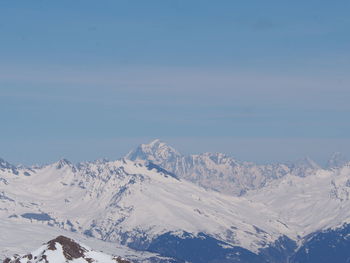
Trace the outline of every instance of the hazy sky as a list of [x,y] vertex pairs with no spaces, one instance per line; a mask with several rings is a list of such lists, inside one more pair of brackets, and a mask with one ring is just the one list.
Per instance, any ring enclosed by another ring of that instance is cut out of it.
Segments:
[[340,151],[350,157],[350,5],[349,0],[325,1],[320,0],[296,1],[228,1],[154,0],[146,1],[120,0],[106,1],[71,0],[49,1],[14,1],[0,1],[0,107],[1,117],[0,156],[12,162],[28,164],[50,162],[65,157],[74,161],[92,160],[103,157],[117,159],[138,144],[157,138],[165,140],[183,153],[195,153],[207,151],[224,152],[241,159],[262,162],[293,160],[307,155],[323,163],[333,151]]

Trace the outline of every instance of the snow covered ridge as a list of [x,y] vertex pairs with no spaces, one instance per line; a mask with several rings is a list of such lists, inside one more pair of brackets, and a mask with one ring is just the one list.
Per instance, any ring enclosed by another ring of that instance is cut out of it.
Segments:
[[260,202],[253,203],[245,199],[226,195],[204,189],[189,182],[180,180],[171,174],[156,166],[145,163],[126,160],[119,161],[88,163],[75,166],[65,161],[61,161],[35,170],[31,176],[4,174],[0,176],[7,182],[1,186],[1,202],[0,218],[8,219],[14,222],[29,222],[35,224],[44,224],[87,235],[107,241],[116,242],[138,249],[146,249],[151,245],[152,241],[163,234],[172,233],[177,236],[182,236],[184,232],[191,233],[194,237],[201,233],[205,233],[210,236],[214,236],[230,245],[238,245],[255,252],[260,248],[277,240],[283,232],[294,236],[293,232],[289,231],[274,212]]
[[[302,177],[314,174],[322,168],[309,158],[304,158],[292,163],[287,163],[259,165],[251,162],[245,162],[239,161],[225,154],[219,153],[211,153],[195,154],[186,156],[181,154],[172,147],[159,140],[155,140],[147,144],[142,144],[127,154],[124,158],[136,161],[145,160],[150,161],[158,165],[182,178],[197,184],[203,187],[224,193],[239,196],[244,194],[250,190],[258,189],[265,186],[275,180],[290,174]],[[335,153],[328,162],[327,169],[340,168],[346,164],[346,158],[339,153]]]
[[103,253],[94,251],[87,247],[79,244],[73,240],[64,236],[58,236],[58,237],[48,242],[36,250],[31,253],[21,256],[14,256],[11,258],[7,258],[2,262],[4,263],[65,263],[69,262],[76,263],[94,263],[132,263],[120,257],[114,257],[107,255]]
[[[123,253],[123,248],[115,253],[135,262],[192,262],[197,263],[218,262],[267,263],[301,262],[306,263],[304,255],[311,250],[316,256],[317,250],[304,245],[310,241],[319,244],[320,237],[340,232],[344,236],[350,235],[350,227],[346,227],[350,222],[350,164],[340,160],[338,155],[330,162],[331,167],[323,169],[308,158],[296,163],[259,166],[251,163],[237,161],[227,155],[206,153],[200,155],[184,156],[160,141],[155,141],[148,145],[143,145],[128,155],[129,159],[88,162],[75,165],[66,160],[43,166],[30,168],[14,166],[4,161],[0,161],[0,256],[32,250],[34,246],[27,250],[24,239],[12,239],[12,235],[25,236],[28,229],[39,243],[59,235],[69,236],[86,244],[82,237],[102,240],[103,248],[113,244],[113,250],[124,245],[139,251],[148,251],[149,255],[142,255],[132,252]],[[294,261],[286,261],[299,248],[303,248],[302,259]],[[52,229],[50,236],[45,237],[46,229]],[[97,243],[86,243],[95,248]],[[115,252],[102,250],[109,255]],[[68,230],[72,234],[61,234]],[[21,226],[26,229],[17,229]]]

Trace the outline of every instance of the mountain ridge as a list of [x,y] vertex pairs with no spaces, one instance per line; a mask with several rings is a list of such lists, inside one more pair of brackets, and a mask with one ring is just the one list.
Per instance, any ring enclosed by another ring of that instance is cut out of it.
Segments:
[[[121,159],[113,161],[102,160],[73,164],[65,159],[40,167],[15,167],[7,164],[0,168],[0,229],[4,221],[14,225],[21,224],[28,226],[48,226],[101,240],[127,246],[133,249],[158,253],[173,260],[154,258],[152,262],[193,262],[204,263],[209,258],[214,262],[266,262],[281,263],[295,256],[295,262],[305,262],[305,253],[295,253],[301,250],[310,249],[308,243],[322,245],[318,237],[347,234],[350,219],[350,163],[346,163],[342,166],[323,169],[308,158],[289,165],[283,164],[263,166],[248,162],[241,162],[227,155],[219,153],[205,153],[188,157],[181,154],[158,139],[150,145],[144,145]],[[183,174],[167,170],[167,166],[176,171],[191,171],[190,176],[197,178],[204,177],[213,179],[212,183],[202,186],[206,181],[192,182]],[[0,247],[2,242],[7,246],[7,241],[0,238]],[[213,255],[206,254],[208,251],[216,251]],[[144,158],[153,153],[153,158]],[[130,160],[126,157],[131,157],[137,160]]]
[[256,164],[252,162],[239,161],[229,155],[221,153],[211,153],[207,152],[202,154],[182,155],[177,150],[158,139],[146,144],[142,144],[137,147],[126,155],[125,158],[135,161],[150,161],[177,175],[180,178],[188,180],[203,187],[217,191],[238,196],[246,193],[247,191],[257,189],[264,186],[274,180],[281,178],[288,174],[293,174],[298,176],[302,176],[313,173],[322,168],[315,162],[308,157],[292,162],[269,164]]

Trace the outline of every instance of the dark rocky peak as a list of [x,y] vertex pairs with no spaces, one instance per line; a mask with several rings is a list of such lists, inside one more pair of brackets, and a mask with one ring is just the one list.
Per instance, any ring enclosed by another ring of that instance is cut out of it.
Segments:
[[[99,252],[94,252],[85,247],[82,246],[74,240],[64,236],[58,236],[58,237],[50,241],[45,244],[39,249],[32,253],[27,254],[23,256],[16,255],[11,258],[6,258],[2,263],[62,263],[62,257],[65,258],[65,262],[74,262],[76,261],[90,263],[96,262],[97,263],[106,263],[100,258],[106,258],[105,256],[103,257],[98,256]],[[114,262],[117,263],[132,263],[129,261],[125,260],[120,257],[114,257],[110,256],[110,260],[108,260],[108,263]],[[58,245],[60,245],[62,249],[59,249]]]
[[84,253],[88,251],[87,250],[74,241],[74,240],[64,236],[58,236],[58,237],[52,240],[47,243],[49,251],[50,250],[56,250],[56,243],[60,244],[62,246],[63,252],[64,255],[66,259],[70,260],[79,258],[84,257]]
[[159,173],[163,174],[165,177],[170,176],[178,180],[180,179],[175,175],[176,174],[170,172],[155,164],[151,162],[148,162],[146,165],[146,166],[148,170],[152,170],[154,169]]

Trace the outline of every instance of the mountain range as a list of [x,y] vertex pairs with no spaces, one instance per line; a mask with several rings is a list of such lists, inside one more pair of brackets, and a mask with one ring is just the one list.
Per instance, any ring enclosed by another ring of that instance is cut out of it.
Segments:
[[124,158],[114,161],[104,160],[74,164],[64,159],[52,164],[32,167],[16,166],[0,159],[0,232],[5,234],[0,237],[0,255],[9,257],[14,253],[28,253],[38,242],[29,245],[26,233],[43,238],[48,235],[42,242],[61,232],[89,242],[109,254],[116,254],[134,262],[245,262],[249,263],[260,262],[291,263],[350,262],[349,238],[350,200],[350,163],[339,154],[335,154],[324,169],[308,158],[292,163],[259,165],[249,162],[243,162],[221,153],[208,153],[193,155],[183,155],[162,141],[156,140],[148,144],[143,144],[128,153]]
[[[219,192],[237,196],[242,195],[250,190],[257,189],[263,187],[272,181],[283,177],[290,174],[302,177],[312,174],[322,167],[308,157],[300,159],[294,162],[259,165],[252,162],[241,161],[222,153],[208,153],[188,155],[182,155],[177,150],[158,139],[148,144],[142,144],[127,154],[125,158],[135,161],[144,160],[152,162],[175,174],[181,178],[192,182],[206,188],[218,191]],[[338,168],[343,166],[346,162],[346,158],[340,153],[336,153],[332,155],[327,164],[327,169]]]

